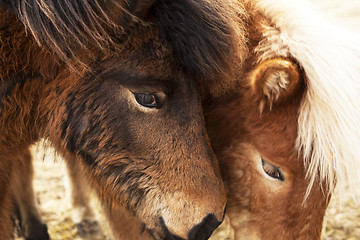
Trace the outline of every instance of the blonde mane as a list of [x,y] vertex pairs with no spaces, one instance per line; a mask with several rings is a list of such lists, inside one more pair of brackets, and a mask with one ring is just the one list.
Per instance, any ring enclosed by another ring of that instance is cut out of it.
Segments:
[[[255,6],[268,17],[279,31],[277,37],[282,46],[286,46],[291,56],[295,58],[304,69],[306,76],[307,91],[302,101],[299,112],[298,127],[297,149],[304,158],[304,163],[307,168],[307,176],[310,182],[307,192],[309,194],[314,183],[318,180],[324,183],[329,194],[333,192],[336,184],[340,191],[349,188],[355,198],[360,192],[360,34],[350,32],[331,23],[323,18],[308,1],[304,0],[291,1],[287,0],[253,0]],[[276,49],[280,44],[275,44],[273,50],[283,56],[283,49]]]

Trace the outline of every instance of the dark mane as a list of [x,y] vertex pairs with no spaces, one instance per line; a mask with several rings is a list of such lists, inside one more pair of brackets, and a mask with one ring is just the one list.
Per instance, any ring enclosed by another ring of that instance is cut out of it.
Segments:
[[[124,42],[130,38],[135,26],[144,26],[144,22],[140,19],[154,21],[159,27],[160,32],[173,50],[178,63],[191,75],[198,79],[207,79],[207,87],[213,89],[213,83],[220,85],[222,89],[231,84],[227,79],[231,79],[232,65],[235,61],[239,62],[244,54],[245,40],[241,17],[243,12],[242,5],[234,0],[151,0],[134,1],[120,0],[34,0],[0,0],[0,5],[12,10],[23,24],[27,32],[31,33],[37,43],[44,49],[54,53],[67,63],[83,63],[81,58],[94,59],[96,52],[100,51],[107,54],[116,52],[124,46]],[[144,9],[149,8],[149,13]]]
[[[158,0],[154,8],[157,18],[157,22],[163,34],[165,34],[168,41],[173,48],[179,63],[185,67],[190,74],[194,74],[199,77],[216,78],[224,74],[228,74],[231,69],[229,66],[236,57],[238,57],[239,47],[243,48],[246,44],[238,44],[240,41],[237,30],[241,25],[241,20],[239,16],[239,12],[232,5],[232,1],[214,0]],[[242,8],[238,3],[236,7]]]
[[45,46],[53,51],[63,59],[70,59],[76,57],[75,49],[81,48],[82,51],[94,46],[104,51],[117,47],[119,40],[124,33],[124,29],[116,18],[125,11],[118,1],[112,0],[91,0],[87,1],[77,0],[68,1],[58,0],[24,0],[12,1],[11,4],[7,1],[1,1],[1,4],[13,9],[24,25],[27,31],[31,33],[39,45]]

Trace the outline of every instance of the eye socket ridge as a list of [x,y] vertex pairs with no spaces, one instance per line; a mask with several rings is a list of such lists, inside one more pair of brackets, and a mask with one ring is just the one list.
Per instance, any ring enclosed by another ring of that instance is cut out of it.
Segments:
[[155,93],[136,93],[132,92],[137,102],[141,105],[148,108],[154,108],[159,109],[161,108],[161,104],[158,95]]
[[262,158],[261,157],[262,165],[263,169],[266,174],[272,178],[282,181],[285,181],[284,175],[282,170],[278,167],[272,164],[267,162]]

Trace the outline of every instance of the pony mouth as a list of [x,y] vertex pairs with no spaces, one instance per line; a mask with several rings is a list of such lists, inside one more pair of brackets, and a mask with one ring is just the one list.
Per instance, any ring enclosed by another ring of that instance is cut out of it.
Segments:
[[[214,214],[208,214],[207,216],[203,218],[201,222],[195,225],[191,228],[187,234],[187,240],[201,240],[205,240],[209,238],[217,227],[223,222],[224,218],[220,221],[218,220]],[[161,240],[186,240],[184,238],[177,236],[169,231],[162,217],[160,217],[159,220],[161,226],[164,233],[165,233],[165,237]]]
[[182,238],[174,235],[171,233],[165,224],[164,219],[161,217],[159,217],[159,221],[161,228],[162,232],[161,233],[162,236],[161,237],[157,237],[154,229],[147,228],[145,224],[143,222],[142,224],[142,228],[140,234],[141,235],[147,233],[148,233],[153,240],[186,240]]

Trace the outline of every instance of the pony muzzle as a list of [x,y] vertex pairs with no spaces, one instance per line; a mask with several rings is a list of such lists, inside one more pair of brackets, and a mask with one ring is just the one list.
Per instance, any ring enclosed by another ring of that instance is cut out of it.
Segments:
[[209,238],[217,227],[221,224],[224,218],[224,217],[219,221],[215,215],[213,214],[207,214],[200,223],[196,224],[188,231],[186,239],[181,237],[180,237],[174,233],[170,232],[165,223],[163,218],[161,216],[160,219],[160,223],[165,233],[165,240],[205,240]]

